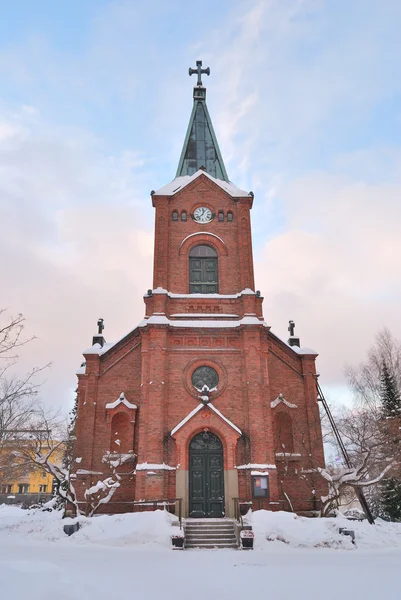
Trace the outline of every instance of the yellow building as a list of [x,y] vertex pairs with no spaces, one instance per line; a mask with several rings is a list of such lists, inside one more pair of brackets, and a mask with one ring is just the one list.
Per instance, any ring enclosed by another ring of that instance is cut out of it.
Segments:
[[[20,438],[11,440],[5,443],[0,453],[3,464],[3,468],[0,472],[0,502],[11,502],[13,501],[22,502],[26,500],[32,501],[42,498],[44,499],[52,494],[53,490],[53,476],[44,469],[30,461],[27,456],[30,452],[31,441],[24,438]],[[58,446],[58,442],[51,442],[43,444],[42,451],[45,455],[53,445],[56,447],[50,458],[50,462],[55,463],[61,462],[63,454],[64,446]]]

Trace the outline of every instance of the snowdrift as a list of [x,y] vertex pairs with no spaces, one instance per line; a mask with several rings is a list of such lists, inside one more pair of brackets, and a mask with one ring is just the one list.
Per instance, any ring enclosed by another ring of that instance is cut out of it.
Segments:
[[[70,545],[85,545],[89,544],[130,547],[151,545],[155,548],[171,550],[171,534],[177,532],[176,526],[172,527],[177,518],[162,510],[152,512],[130,513],[110,516],[104,515],[95,516],[91,518],[63,519],[60,511],[44,512],[40,510],[27,511],[13,506],[0,505],[0,544],[35,543],[53,543]],[[299,517],[293,513],[261,511],[248,512],[245,521],[252,525],[255,536],[254,551],[275,552],[292,548],[302,549],[327,548],[342,550],[359,550],[401,548],[401,523],[388,523],[378,519],[374,527],[367,522],[348,521],[345,517],[318,519]],[[80,530],[69,537],[63,532],[63,524],[74,523],[77,519],[80,524]],[[352,544],[351,539],[340,534],[339,527],[345,527],[355,530],[356,544]]]
[[[344,517],[330,518],[312,518],[300,517],[292,513],[261,510],[253,512],[249,512],[245,519],[248,523],[252,524],[255,535],[255,549],[266,549],[274,543],[296,548],[323,548],[346,549],[372,549],[396,547],[401,547],[401,523],[389,523],[378,519],[374,525],[370,525],[367,521],[350,521]],[[350,538],[339,533],[340,527],[345,527],[355,531],[356,542],[354,546]]]
[[[0,505],[0,543],[6,539],[8,544],[23,538],[30,541],[64,542],[70,544],[82,544],[89,543],[118,546],[132,546],[146,544],[153,544],[171,548],[172,523],[177,519],[166,511],[158,510],[150,512],[130,513],[115,515],[101,515],[90,518],[83,517],[62,519],[61,511],[46,512],[39,510],[23,510],[17,507]],[[80,525],[80,530],[69,537],[63,532],[63,525],[78,521]]]

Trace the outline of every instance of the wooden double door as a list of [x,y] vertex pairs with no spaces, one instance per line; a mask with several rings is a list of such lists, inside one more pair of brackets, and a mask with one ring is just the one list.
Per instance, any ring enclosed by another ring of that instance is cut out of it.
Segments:
[[194,437],[190,443],[189,454],[189,513],[190,517],[202,518],[203,517],[224,517],[224,468],[223,447],[219,438],[210,432],[201,432]]

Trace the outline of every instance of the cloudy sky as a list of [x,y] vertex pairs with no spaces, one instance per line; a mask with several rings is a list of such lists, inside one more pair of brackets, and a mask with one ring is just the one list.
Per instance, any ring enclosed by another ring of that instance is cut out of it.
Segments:
[[97,317],[105,318],[105,338],[112,342],[134,327],[143,315],[142,294],[152,285],[153,215],[149,192],[173,180],[192,105],[192,85],[187,69],[199,58],[212,70],[207,80],[208,104],[230,179],[240,187],[254,192],[253,227],[257,288],[263,292],[265,317],[275,333],[286,338],[288,319],[294,319],[303,344],[318,350],[321,381],[332,401],[347,400],[344,363],[359,363],[383,325],[401,339],[401,233],[401,2],[394,0],[207,0],[201,3],[190,0],[72,0],[57,3],[50,0],[1,0],[0,41],[0,282],[0,306],[25,314],[28,333],[38,338],[22,351],[21,370],[53,361],[42,390],[45,401],[68,409],[72,401],[76,370],[96,328]]

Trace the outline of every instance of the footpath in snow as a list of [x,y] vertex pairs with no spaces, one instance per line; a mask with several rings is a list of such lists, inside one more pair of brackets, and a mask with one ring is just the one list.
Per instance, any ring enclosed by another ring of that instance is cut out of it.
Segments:
[[[251,515],[255,536],[255,551],[207,550],[172,551],[170,539],[173,517],[162,511],[95,517],[91,519],[80,517],[81,529],[69,538],[63,533],[63,525],[73,520],[62,519],[59,512],[26,511],[2,505],[0,509],[0,577],[2,598],[44,600],[55,595],[60,600],[120,600],[130,598],[138,600],[178,599],[204,600],[204,597],[232,600],[247,598],[283,600],[333,600],[344,594],[357,600],[399,599],[401,595],[401,524],[378,522],[374,527],[365,522],[350,522],[343,519],[308,519],[285,513],[256,512]],[[342,525],[356,530],[356,546],[337,532]]]

